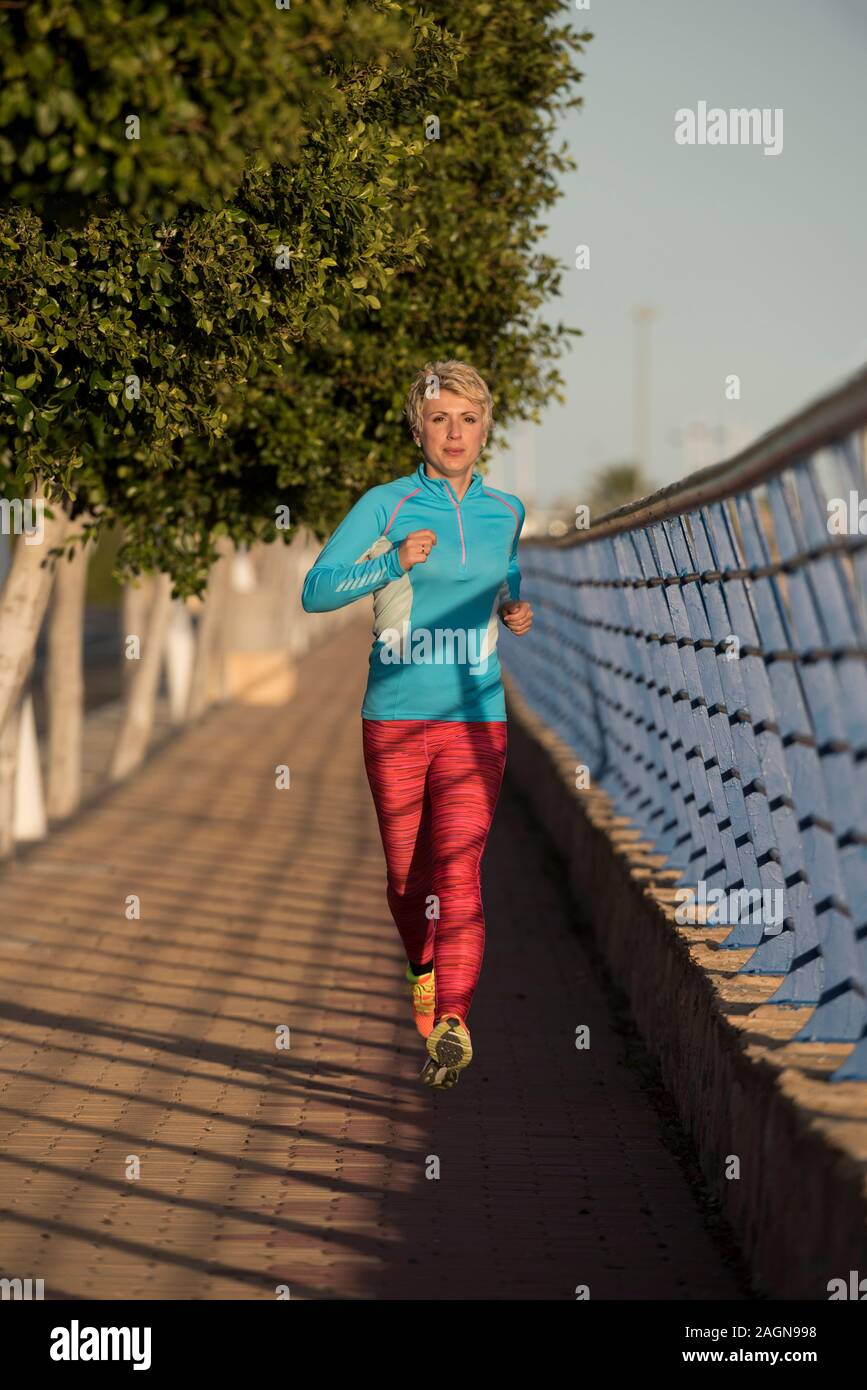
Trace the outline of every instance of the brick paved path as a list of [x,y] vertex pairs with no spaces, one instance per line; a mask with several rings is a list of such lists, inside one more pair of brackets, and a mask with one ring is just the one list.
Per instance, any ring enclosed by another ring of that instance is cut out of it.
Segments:
[[[384,863],[360,752],[360,701],[369,636],[361,623],[306,658],[299,695],[283,710],[225,707],[159,753],[140,775],[0,873],[0,1276],[44,1278],[47,1298],[268,1299],[284,1284],[295,1298],[573,1298],[576,1285],[589,1284],[592,1298],[738,1298],[738,1289],[707,1235],[676,1160],[660,1141],[656,1115],[629,1069],[556,883],[546,875],[538,835],[505,784],[483,870],[489,926],[485,963],[471,1018],[476,1058],[454,1091],[433,1093],[417,1082],[424,1055],[401,984],[404,960],[384,902]],[[593,1048],[575,1051],[575,1027],[589,1022]],[[291,766],[291,789],[274,787],[277,765]],[[140,921],[124,915],[130,894],[140,897]],[[289,1050],[274,1046],[279,1026],[290,1027]],[[425,1178],[431,1155],[439,1158],[440,1179]],[[130,1155],[141,1160],[140,1178],[126,1177]]]

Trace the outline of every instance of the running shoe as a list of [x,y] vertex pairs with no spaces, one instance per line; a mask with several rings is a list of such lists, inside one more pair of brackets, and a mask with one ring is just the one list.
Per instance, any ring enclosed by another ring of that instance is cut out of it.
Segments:
[[407,964],[406,978],[412,998],[413,1015],[416,1026],[421,1035],[427,1039],[434,1026],[435,996],[435,979],[433,967],[427,974],[417,977],[412,973],[411,965]]
[[426,1045],[429,1056],[421,1073],[421,1079],[425,1085],[440,1088],[449,1088],[457,1084],[460,1072],[472,1061],[472,1049],[469,1031],[463,1019],[454,1013],[441,1016],[427,1038]]

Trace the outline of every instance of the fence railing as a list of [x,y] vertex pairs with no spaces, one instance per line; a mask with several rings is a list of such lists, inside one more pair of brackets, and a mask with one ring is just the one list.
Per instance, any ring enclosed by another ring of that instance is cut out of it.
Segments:
[[522,594],[534,607],[534,626],[526,638],[502,643],[502,663],[532,707],[574,752],[590,779],[651,840],[677,875],[677,921],[731,926],[722,946],[753,949],[740,971],[785,976],[768,1003],[814,1008],[796,1039],[855,1044],[831,1080],[867,1080],[867,474],[865,468],[867,369],[738,456],[614,513],[561,541],[528,541],[521,546]]

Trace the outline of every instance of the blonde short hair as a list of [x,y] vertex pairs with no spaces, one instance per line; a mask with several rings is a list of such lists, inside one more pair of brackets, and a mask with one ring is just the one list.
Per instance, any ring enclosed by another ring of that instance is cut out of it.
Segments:
[[408,393],[404,406],[404,412],[412,432],[421,434],[423,426],[423,401],[427,398],[436,398],[440,391],[447,390],[464,397],[478,406],[481,412],[486,436],[490,430],[493,418],[493,397],[481,375],[471,365],[455,360],[428,362],[417,374]]

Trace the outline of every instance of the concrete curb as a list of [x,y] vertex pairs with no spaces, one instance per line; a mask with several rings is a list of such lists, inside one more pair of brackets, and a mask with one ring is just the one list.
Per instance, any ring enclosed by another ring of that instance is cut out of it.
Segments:
[[[757,1291],[773,1298],[828,1300],[831,1279],[867,1278],[867,1083],[830,1083],[827,1079],[851,1050],[851,1045],[791,1042],[811,1011],[765,1004],[782,977],[736,975],[750,951],[719,949],[730,928],[677,925],[673,913],[673,889],[661,886],[661,860],[628,821],[616,815],[605,792],[575,790],[576,755],[536,715],[504,673],[509,721],[508,776],[525,796],[565,862],[576,912],[587,922],[612,973],[629,1000],[633,1016],[694,1143],[709,1188],[719,1200],[751,1268]],[[725,1176],[733,1155],[740,1160],[740,1179]]]

